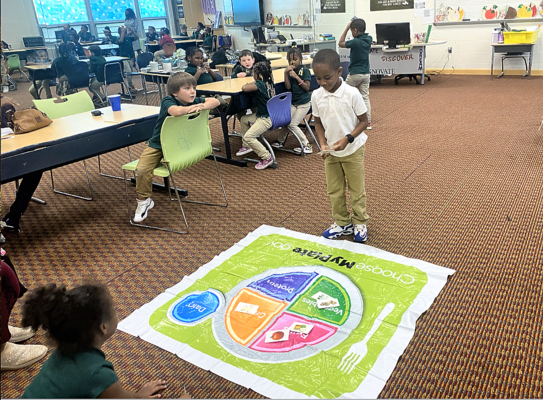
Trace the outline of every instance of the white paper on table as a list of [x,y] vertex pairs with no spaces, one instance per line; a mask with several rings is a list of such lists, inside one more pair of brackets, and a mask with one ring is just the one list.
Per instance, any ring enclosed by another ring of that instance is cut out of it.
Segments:
[[425,11],[427,1],[425,0],[414,0],[414,16],[420,18],[420,17],[424,17],[424,9]]
[[1,136],[5,136],[11,134],[13,134],[14,133],[12,129],[8,127],[4,128],[1,128]]
[[424,9],[423,24],[433,24],[435,19],[435,10],[432,8],[430,9],[426,8],[428,9]]

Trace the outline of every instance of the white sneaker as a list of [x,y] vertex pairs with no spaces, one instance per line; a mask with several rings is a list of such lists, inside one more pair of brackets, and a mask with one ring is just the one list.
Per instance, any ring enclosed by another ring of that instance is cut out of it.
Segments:
[[142,200],[137,199],[138,205],[135,214],[134,218],[134,222],[138,223],[143,221],[147,216],[148,211],[154,207],[154,203],[151,198],[146,199],[142,201]]
[[[313,152],[312,146],[310,143],[306,143],[308,144],[304,145],[303,150],[305,154],[312,154]],[[293,151],[297,153],[301,153],[302,151],[302,149],[300,148],[294,148]]]
[[371,123],[369,123],[367,128],[365,129],[368,130],[372,130],[372,126]]

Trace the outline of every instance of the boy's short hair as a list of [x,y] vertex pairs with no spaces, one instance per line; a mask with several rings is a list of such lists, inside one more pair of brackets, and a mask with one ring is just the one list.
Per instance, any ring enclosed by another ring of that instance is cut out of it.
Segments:
[[186,24],[182,24],[180,27],[181,30],[186,30],[187,28]]
[[356,19],[350,23],[352,24],[350,25],[351,29],[355,29],[361,33],[365,33],[366,29],[366,24],[364,20],[362,19]]
[[328,65],[331,69],[335,70],[339,70],[341,66],[339,54],[335,50],[331,49],[323,49],[318,51],[313,59],[313,65],[318,64],[323,64]]
[[242,50],[239,55],[239,59],[240,61],[242,57],[250,56],[250,57],[254,58],[253,52],[250,50]]
[[106,30],[109,31],[111,34],[111,30],[109,26],[105,26],[103,30]]
[[170,96],[174,94],[179,92],[180,88],[188,84],[194,87],[197,87],[197,82],[193,75],[185,72],[176,72],[169,77],[167,84],[167,92]]
[[93,45],[89,47],[89,51],[95,55],[96,56],[100,56],[102,55],[102,51],[100,47],[97,45]]

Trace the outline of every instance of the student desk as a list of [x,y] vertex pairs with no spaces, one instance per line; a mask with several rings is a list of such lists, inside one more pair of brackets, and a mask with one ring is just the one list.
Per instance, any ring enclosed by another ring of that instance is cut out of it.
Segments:
[[18,54],[20,59],[21,60],[27,60],[27,57],[28,53],[31,53],[37,50],[44,50],[47,54],[47,48],[43,46],[38,46],[40,47],[29,47],[22,49],[18,49],[2,50],[2,53],[5,55],[6,59],[8,55]]
[[[214,96],[215,94],[231,96],[231,99],[226,110],[220,112],[221,122],[225,146],[226,157],[222,158],[221,162],[242,167],[246,167],[248,162],[234,159],[233,160],[230,146],[228,124],[227,116],[236,114],[238,112],[248,109],[252,107],[252,97],[248,94],[243,93],[242,88],[243,84],[255,82],[252,76],[243,78],[237,78],[225,81],[220,81],[197,86],[197,91],[198,95]],[[273,71],[276,94],[285,92],[284,79],[284,69],[278,69]],[[310,90],[316,89],[318,87],[314,78],[312,78]]]
[[[517,53],[513,55],[511,55],[511,58],[523,58],[526,63],[524,56],[517,54],[519,53],[529,53],[529,62],[527,66],[526,74],[523,75],[523,78],[530,77],[532,68],[534,53],[535,43],[513,44],[503,44],[491,43],[492,50],[491,69],[491,79],[493,78],[494,62],[496,53],[500,54]],[[500,78],[504,75],[503,64],[503,59],[502,62],[502,73],[495,78]]]
[[16,135],[12,138],[2,140],[1,151],[1,184],[18,179],[29,173],[39,171],[45,171],[139,143],[149,139],[155,126],[159,111],[159,107],[154,107],[130,104],[122,104],[121,111],[113,112],[110,107],[101,108],[103,115],[96,117],[92,116],[90,111],[56,119],[48,126],[26,134]]
[[[33,84],[39,100],[40,98],[38,89],[36,85],[36,81],[39,80],[49,79],[53,80],[57,78],[56,70],[51,69],[51,64],[37,64],[35,65],[26,65],[25,69],[26,68],[33,83]],[[107,63],[111,63],[118,62],[129,59],[126,57],[112,56],[110,57],[105,57]],[[80,61],[84,61],[88,63],[91,61],[88,59],[84,59]]]
[[[102,51],[106,51],[118,49],[120,47],[116,44],[102,44],[99,42],[100,44],[96,44]],[[92,45],[96,45],[94,44],[89,44],[84,46],[83,47],[83,48],[88,50]]]

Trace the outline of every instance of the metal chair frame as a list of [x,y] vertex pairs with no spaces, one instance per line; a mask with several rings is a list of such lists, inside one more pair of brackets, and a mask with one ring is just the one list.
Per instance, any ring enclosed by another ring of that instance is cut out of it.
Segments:
[[[131,225],[146,228],[164,231],[181,234],[185,234],[189,233],[189,226],[182,205],[183,202],[190,203],[214,206],[226,207],[228,206],[228,202],[218,163],[212,146],[211,151],[218,175],[219,181],[220,182],[225,202],[224,204],[183,199],[179,196],[179,192],[168,162],[162,161],[163,165],[167,167],[169,175],[165,180],[165,185],[168,186],[168,192],[170,200],[174,201],[177,199],[183,218],[186,231],[165,228],[149,225],[140,224],[133,221],[130,206],[128,187],[126,176],[126,170],[123,169],[125,184],[125,189],[127,201],[127,209],[129,220]],[[193,118],[200,116],[203,116],[207,122],[208,121],[209,111],[205,111],[192,115]],[[171,193],[172,189],[175,191],[176,199],[172,198]],[[173,187],[170,186],[168,180],[171,179]],[[178,117],[166,117],[169,118],[180,118]]]

